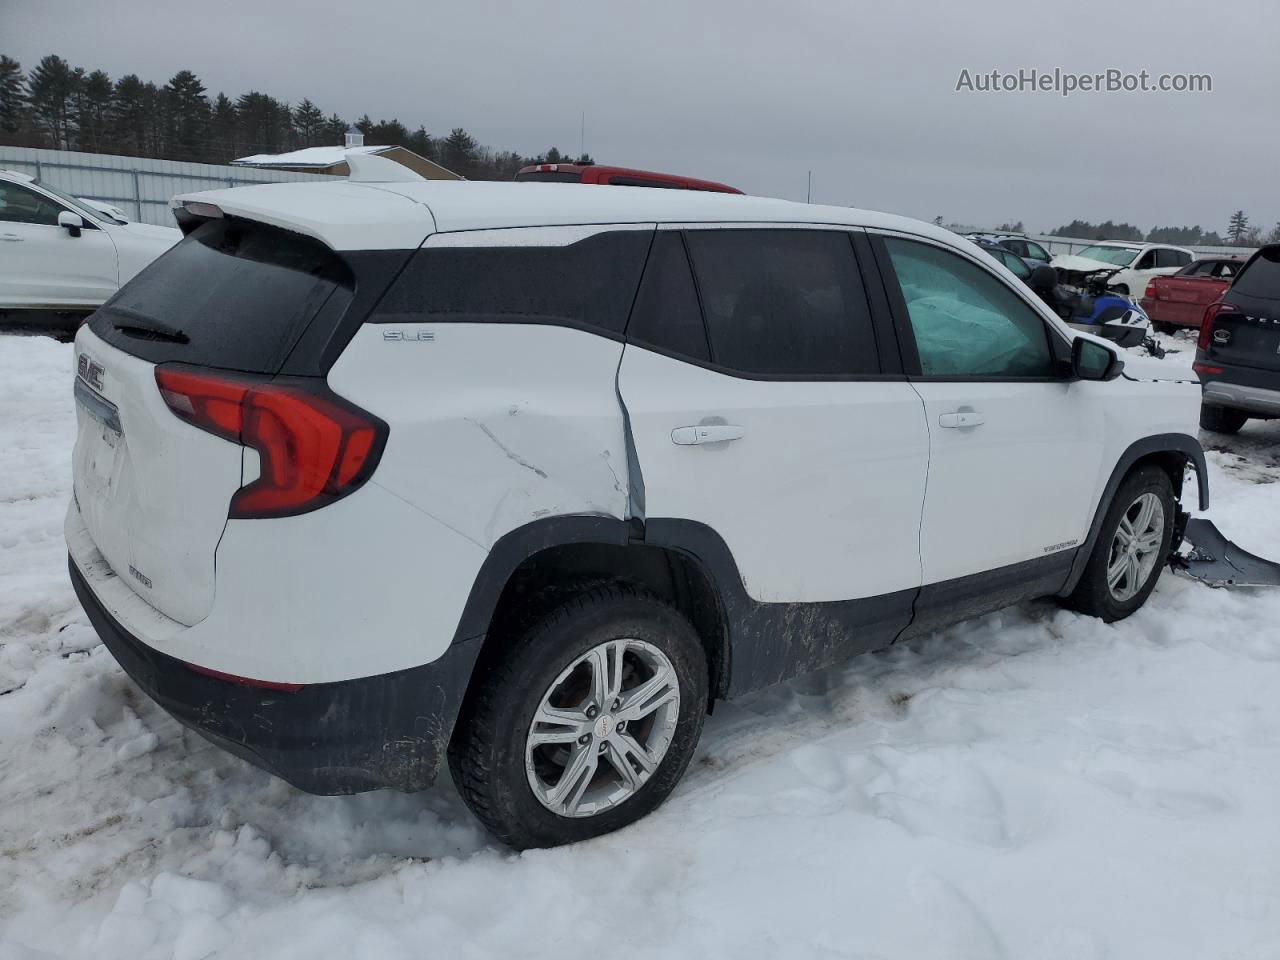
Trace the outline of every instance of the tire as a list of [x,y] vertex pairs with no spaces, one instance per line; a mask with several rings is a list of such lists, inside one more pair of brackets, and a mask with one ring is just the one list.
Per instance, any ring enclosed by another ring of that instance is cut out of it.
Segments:
[[1127,284],[1120,284],[1110,289],[1114,292],[1125,296],[1129,296],[1129,289]]
[[[1172,485],[1168,474],[1158,467],[1148,466],[1134,471],[1120,485],[1109,507],[1081,579],[1065,602],[1067,606],[1107,622],[1115,622],[1129,616],[1144,604],[1155,586],[1168,558],[1176,514]],[[1142,518],[1142,507],[1148,504],[1158,504],[1160,529],[1156,536],[1149,527],[1135,530],[1138,541],[1152,544],[1148,552],[1136,547],[1133,562],[1125,562],[1126,536],[1121,533],[1121,522],[1127,520],[1130,531]],[[1123,566],[1118,582],[1113,582],[1111,574]]]
[[1245,412],[1231,408],[1205,404],[1202,403],[1199,421],[1201,428],[1213,432],[1225,434],[1236,434],[1245,424],[1249,418]]
[[[515,849],[555,846],[601,836],[640,819],[663,802],[686,770],[700,736],[707,709],[708,675],[704,647],[690,623],[668,604],[651,595],[626,587],[596,587],[565,603],[520,636],[506,639],[479,665],[449,748],[450,771],[461,795],[476,817],[498,838]],[[678,692],[678,701],[654,685],[655,695],[646,696],[640,685],[660,681]],[[588,712],[600,696],[613,700],[605,711]],[[622,651],[621,681],[612,679],[618,651]],[[644,702],[627,707],[628,694],[637,692]],[[642,717],[635,716],[655,700],[662,704]],[[534,723],[538,711],[555,721]],[[533,737],[550,738],[548,743],[530,746]],[[619,762],[631,768],[630,778],[623,775]],[[595,663],[610,664],[597,675]],[[607,690],[595,686],[599,675]]]

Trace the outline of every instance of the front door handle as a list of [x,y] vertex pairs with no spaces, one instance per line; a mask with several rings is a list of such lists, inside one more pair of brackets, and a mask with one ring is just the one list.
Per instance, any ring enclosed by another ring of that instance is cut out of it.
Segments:
[[740,426],[724,424],[700,424],[702,425],[678,427],[671,432],[671,441],[678,445],[690,445],[732,441],[744,437],[745,429]]
[[938,421],[941,428],[964,428],[975,427],[985,422],[985,417],[979,412],[971,410],[964,410],[940,414]]
[[19,242],[23,241],[25,237],[11,233],[0,234],[0,241]]

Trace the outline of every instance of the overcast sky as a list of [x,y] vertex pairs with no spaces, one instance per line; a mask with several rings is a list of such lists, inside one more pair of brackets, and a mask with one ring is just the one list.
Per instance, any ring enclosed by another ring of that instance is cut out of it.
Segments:
[[[988,2],[812,0],[536,3],[305,0],[0,0],[0,49],[29,68],[48,52],[115,78],[130,71],[161,84],[183,67],[197,72],[212,93],[257,90],[294,102],[308,96],[328,113],[398,119],[438,135],[461,125],[484,144],[534,155],[552,145],[577,152],[581,114],[586,113],[586,149],[600,162],[684,173],[729,182],[749,192],[804,200],[807,171],[813,171],[813,200],[975,224],[1020,220],[1036,231],[1077,218],[1127,220],[1140,226],[1197,224],[1222,233],[1237,207],[1268,229],[1280,219],[1280,109],[1280,5],[1273,0],[1233,0],[1228,4],[1099,0]],[[1034,68],[1085,73],[1106,70],[1212,74],[1211,93],[955,93],[959,73]]]

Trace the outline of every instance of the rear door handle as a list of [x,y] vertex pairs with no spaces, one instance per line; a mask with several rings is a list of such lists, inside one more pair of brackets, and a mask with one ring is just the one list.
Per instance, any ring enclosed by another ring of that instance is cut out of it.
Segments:
[[941,428],[960,428],[975,427],[984,423],[986,418],[980,413],[972,410],[966,410],[940,414],[938,421]]
[[19,242],[23,241],[25,237],[11,233],[0,234],[0,241]]
[[732,441],[744,437],[745,429],[740,426],[721,424],[702,424],[694,426],[676,427],[671,434],[672,442],[679,445],[690,445]]

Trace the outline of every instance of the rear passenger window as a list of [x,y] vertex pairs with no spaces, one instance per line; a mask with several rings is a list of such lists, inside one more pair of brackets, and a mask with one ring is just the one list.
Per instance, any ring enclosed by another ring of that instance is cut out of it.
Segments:
[[512,322],[577,326],[622,335],[653,234],[651,230],[619,230],[597,234],[566,246],[428,247],[419,250],[376,307],[370,322]]
[[922,372],[925,376],[976,377],[1051,377],[1052,360],[1044,321],[1033,309],[993,275],[957,255],[926,244],[894,238],[885,238],[915,339]]
[[660,231],[656,237],[627,332],[628,339],[636,343],[704,362],[710,358],[706,336],[693,279],[683,241],[679,233]]
[[693,231],[686,234],[705,315],[713,363],[747,374],[814,378],[874,374],[879,372],[876,345],[867,302],[848,235],[844,231],[728,229]]
[[1190,258],[1186,255],[1174,250],[1161,249],[1154,251],[1155,255],[1155,266],[1158,268],[1165,268],[1179,266],[1183,266],[1190,262]]

